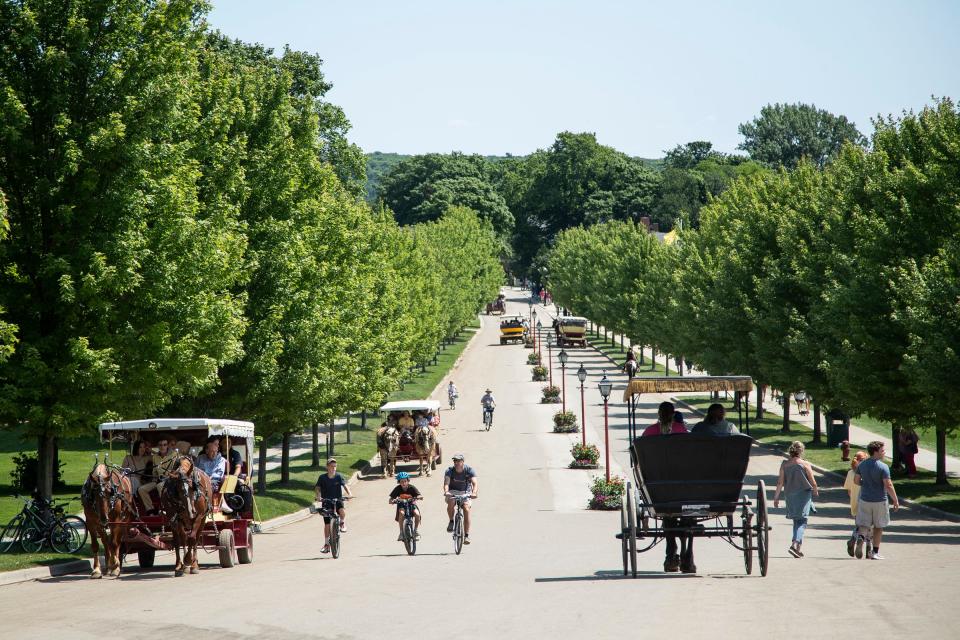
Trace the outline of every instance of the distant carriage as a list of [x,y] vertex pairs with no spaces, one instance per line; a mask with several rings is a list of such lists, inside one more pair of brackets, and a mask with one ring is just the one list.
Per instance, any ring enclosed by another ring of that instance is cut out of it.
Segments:
[[504,318],[500,323],[500,345],[510,342],[523,342],[526,335],[526,327],[519,316]]
[[496,300],[486,305],[486,311],[487,315],[504,314],[506,309],[505,300],[505,294],[500,294]]
[[[433,400],[390,401],[379,408],[387,420],[387,429],[396,429],[396,443],[395,448],[380,450],[380,460],[384,475],[393,475],[398,462],[418,461],[418,467],[421,474],[429,474],[441,461],[442,455],[438,435],[440,420],[440,402]],[[395,424],[391,416],[397,416],[406,411],[413,415],[421,411],[430,416],[429,422],[430,438],[425,438],[423,434],[418,434],[416,425],[408,429]]]
[[570,346],[576,346],[587,347],[586,334],[587,318],[572,316],[559,316],[555,321],[556,342],[559,347]]

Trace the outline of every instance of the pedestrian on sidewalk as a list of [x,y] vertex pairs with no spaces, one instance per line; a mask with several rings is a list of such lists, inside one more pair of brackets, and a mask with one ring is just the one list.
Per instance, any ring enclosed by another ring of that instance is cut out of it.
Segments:
[[794,441],[788,449],[789,458],[782,462],[774,498],[774,508],[778,508],[781,492],[785,493],[787,518],[793,520],[793,539],[788,553],[798,558],[803,558],[801,547],[805,530],[812,505],[812,498],[819,495],[818,489],[811,465],[802,458],[805,448],[802,442]]
[[898,448],[903,462],[906,468],[907,478],[915,478],[917,474],[915,462],[915,456],[918,452],[918,447],[919,437],[913,428],[905,427],[900,429],[898,437]]
[[879,551],[883,530],[890,522],[890,508],[887,501],[887,495],[891,499],[893,511],[899,510],[899,501],[892,483],[889,466],[882,461],[885,453],[885,444],[880,441],[872,441],[867,448],[870,457],[859,464],[855,472],[854,482],[861,487],[856,520],[862,537],[857,542],[855,552],[857,558],[863,558],[863,538],[867,538],[867,548],[866,555],[867,559],[884,560]]
[[802,391],[797,391],[794,395],[797,404],[798,414],[802,416],[808,414],[807,406],[807,392],[800,390]]
[[847,472],[844,484],[844,489],[847,490],[850,502],[850,508],[851,514],[854,518],[854,525],[853,530],[847,544],[847,549],[848,553],[851,557],[855,557],[855,548],[856,542],[859,536],[859,529],[856,523],[857,508],[860,492],[860,486],[856,484],[854,479],[856,470],[859,464],[869,456],[865,451],[858,451],[851,461],[851,469]]

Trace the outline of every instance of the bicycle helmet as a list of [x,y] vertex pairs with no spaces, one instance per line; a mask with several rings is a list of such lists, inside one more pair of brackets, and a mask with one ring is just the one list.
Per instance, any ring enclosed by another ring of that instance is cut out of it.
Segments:
[[398,482],[404,479],[410,479],[410,474],[407,472],[400,472],[396,474],[396,478]]

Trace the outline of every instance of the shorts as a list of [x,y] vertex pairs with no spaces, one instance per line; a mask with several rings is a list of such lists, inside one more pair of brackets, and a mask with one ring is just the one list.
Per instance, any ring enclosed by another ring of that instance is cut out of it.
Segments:
[[[453,496],[457,496],[464,495],[468,496],[472,494],[470,490],[450,490],[449,493]],[[449,504],[453,503],[452,497],[445,497],[445,501]],[[462,503],[465,505],[469,505],[471,501],[469,498]]]
[[860,500],[857,507],[856,524],[862,527],[872,527],[883,528],[889,525],[890,521],[889,507],[886,500],[879,502],[867,502]]
[[[334,506],[337,511],[344,508],[344,501],[338,498],[335,502]],[[332,517],[330,516],[324,515],[323,518],[325,524],[330,524]]]
[[[404,509],[400,505],[396,505],[395,520],[400,521],[404,516]],[[419,507],[415,504],[412,506],[413,516],[420,515]]]

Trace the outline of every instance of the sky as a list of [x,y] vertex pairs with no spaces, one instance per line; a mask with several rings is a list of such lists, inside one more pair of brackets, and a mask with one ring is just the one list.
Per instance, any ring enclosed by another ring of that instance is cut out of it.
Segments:
[[333,88],[326,98],[343,108],[353,127],[348,138],[367,152],[421,153],[458,151],[488,155],[522,155],[550,146],[559,131],[595,132],[599,141],[634,156],[657,158],[673,146],[694,140],[710,140],[719,151],[734,152],[742,139],[736,127],[755,118],[765,104],[804,102],[850,118],[865,135],[873,131],[870,120],[924,107],[934,96],[960,99],[960,2],[945,0],[722,1],[648,2],[537,0],[366,0],[359,2],[316,0],[214,0],[208,23],[231,37],[280,49],[285,45],[318,54]]

